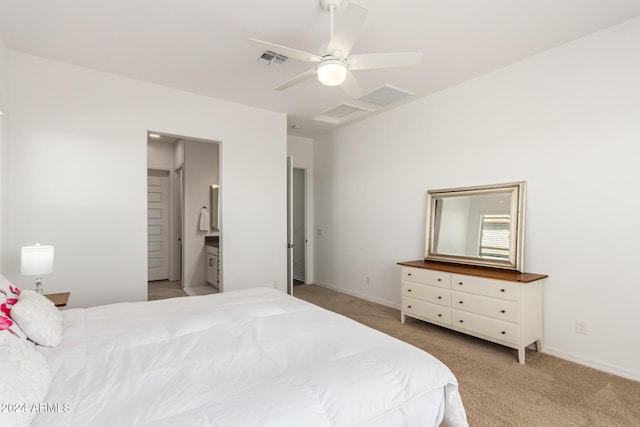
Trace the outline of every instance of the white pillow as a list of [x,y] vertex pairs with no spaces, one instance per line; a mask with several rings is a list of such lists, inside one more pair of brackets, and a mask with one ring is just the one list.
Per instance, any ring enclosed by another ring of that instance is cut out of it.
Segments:
[[28,426],[38,411],[32,411],[34,404],[39,404],[44,401],[52,378],[51,372],[45,358],[39,353],[27,342],[18,338],[6,331],[0,331],[0,401],[5,405],[4,410],[0,412],[0,426]]
[[11,311],[11,316],[28,338],[38,344],[49,347],[57,346],[60,342],[62,337],[62,317],[60,312],[50,300],[43,296],[31,290],[23,290],[19,296],[18,301],[13,307]]

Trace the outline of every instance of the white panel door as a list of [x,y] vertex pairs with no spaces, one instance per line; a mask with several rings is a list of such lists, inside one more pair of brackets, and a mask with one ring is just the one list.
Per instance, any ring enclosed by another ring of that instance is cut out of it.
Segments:
[[293,161],[292,156],[288,156],[287,159],[287,293],[293,296],[293,250],[294,246],[293,241],[293,165],[292,167]]
[[148,176],[148,281],[169,280],[169,252],[168,248],[169,240],[169,219],[170,215],[169,211],[170,207],[169,198],[169,180],[168,176]]

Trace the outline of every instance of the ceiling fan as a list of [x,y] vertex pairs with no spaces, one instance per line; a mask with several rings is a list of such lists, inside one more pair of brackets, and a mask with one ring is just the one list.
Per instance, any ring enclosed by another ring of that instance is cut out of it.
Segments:
[[341,0],[320,0],[321,7],[330,13],[330,40],[323,54],[318,55],[260,40],[251,38],[250,42],[289,57],[304,61],[317,63],[316,67],[296,76],[273,89],[284,90],[311,78],[315,75],[322,84],[329,86],[340,86],[351,98],[357,98],[362,95],[362,91],[351,71],[376,69],[418,65],[422,60],[422,52],[385,53],[350,55],[351,50],[362,28],[368,11],[366,7],[356,3],[349,2],[338,24],[334,27],[334,11],[340,6]]

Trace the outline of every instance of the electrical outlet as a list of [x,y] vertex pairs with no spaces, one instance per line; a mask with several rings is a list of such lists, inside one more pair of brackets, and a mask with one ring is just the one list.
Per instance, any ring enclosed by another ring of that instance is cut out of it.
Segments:
[[587,335],[587,325],[585,321],[576,320],[575,325],[576,333],[578,334]]

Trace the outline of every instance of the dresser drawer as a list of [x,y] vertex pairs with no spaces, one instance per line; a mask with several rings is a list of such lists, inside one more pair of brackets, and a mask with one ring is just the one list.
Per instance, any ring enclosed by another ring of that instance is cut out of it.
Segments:
[[514,344],[519,343],[518,330],[518,325],[513,323],[493,319],[470,313],[457,310],[452,310],[452,325],[469,331],[473,333],[481,334],[492,338]]
[[408,281],[445,288],[451,288],[451,274],[449,273],[432,270],[408,267],[402,267],[402,279]]
[[416,316],[421,318],[451,325],[451,309],[439,305],[426,302],[407,297],[403,297],[403,311],[405,315]]
[[519,304],[514,301],[505,300],[487,297],[470,293],[452,292],[452,308],[470,312],[498,319],[517,323],[519,320]]
[[514,301],[520,301],[520,284],[499,280],[490,279],[464,275],[452,274],[451,276],[452,284],[451,286],[453,290],[466,292]]
[[451,307],[451,292],[442,288],[419,284],[412,282],[402,281],[402,295],[408,297],[415,299],[423,300],[429,302],[448,307]]

